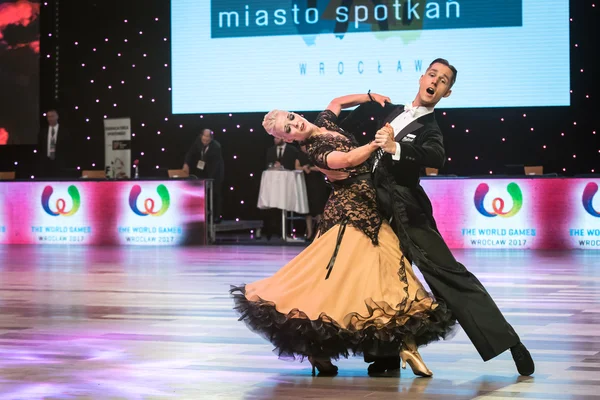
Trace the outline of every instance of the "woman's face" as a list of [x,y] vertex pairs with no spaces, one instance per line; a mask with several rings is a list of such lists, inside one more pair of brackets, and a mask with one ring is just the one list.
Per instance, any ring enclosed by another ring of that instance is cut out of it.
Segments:
[[315,127],[314,125],[309,122],[303,117],[295,113],[285,111],[281,111],[277,113],[275,120],[275,131],[274,135],[289,143],[295,141],[303,141],[310,137]]

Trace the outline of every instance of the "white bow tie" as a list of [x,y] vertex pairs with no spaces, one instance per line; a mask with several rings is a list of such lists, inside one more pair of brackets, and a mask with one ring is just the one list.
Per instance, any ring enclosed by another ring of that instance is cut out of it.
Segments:
[[413,104],[408,104],[404,106],[404,111],[407,112],[411,113],[413,116],[415,115],[418,108],[419,107],[415,107],[411,105]]

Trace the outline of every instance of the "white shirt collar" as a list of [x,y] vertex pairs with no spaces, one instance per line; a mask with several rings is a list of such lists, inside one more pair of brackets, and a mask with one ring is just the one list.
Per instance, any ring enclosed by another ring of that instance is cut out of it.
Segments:
[[423,116],[431,113],[434,111],[434,107],[428,107],[420,106],[414,107],[412,101],[410,101],[406,103],[404,107],[404,111],[408,111],[412,113],[414,119],[417,119]]

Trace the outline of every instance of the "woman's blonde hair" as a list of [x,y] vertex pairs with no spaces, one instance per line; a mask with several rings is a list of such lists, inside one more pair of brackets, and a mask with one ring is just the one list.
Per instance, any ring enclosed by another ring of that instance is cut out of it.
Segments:
[[280,134],[283,132],[277,132],[276,124],[276,120],[279,113],[283,112],[285,111],[279,110],[272,110],[264,116],[264,118],[262,124],[267,133],[268,133],[273,136],[279,136],[276,134]]

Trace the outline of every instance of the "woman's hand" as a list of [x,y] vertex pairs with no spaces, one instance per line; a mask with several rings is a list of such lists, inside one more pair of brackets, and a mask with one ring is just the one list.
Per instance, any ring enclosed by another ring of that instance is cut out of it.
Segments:
[[370,141],[368,145],[371,152],[378,150],[380,147],[376,140]]

